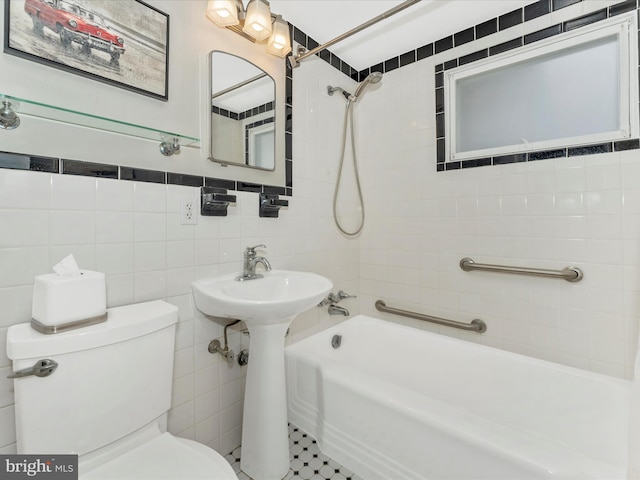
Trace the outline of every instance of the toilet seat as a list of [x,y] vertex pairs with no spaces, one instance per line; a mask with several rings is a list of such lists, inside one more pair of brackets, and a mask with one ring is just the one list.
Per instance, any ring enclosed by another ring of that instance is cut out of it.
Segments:
[[220,454],[206,446],[190,440],[175,437],[168,433],[164,433],[149,441],[85,473],[81,472],[80,480],[92,480],[96,479],[109,480],[194,480],[198,479],[217,480],[238,480],[231,466]]

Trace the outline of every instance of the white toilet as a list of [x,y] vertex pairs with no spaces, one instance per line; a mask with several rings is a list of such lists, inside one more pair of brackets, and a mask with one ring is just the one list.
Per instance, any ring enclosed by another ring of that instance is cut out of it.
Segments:
[[7,336],[7,350],[15,371],[29,368],[41,360],[53,360],[58,366],[47,376],[30,375],[14,379],[17,440],[18,454],[79,454],[79,477],[83,479],[180,480],[203,479],[237,479],[231,467],[220,454],[202,444],[167,434],[167,413],[170,407],[177,308],[161,300],[109,309],[107,322],[62,333],[48,335],[39,333],[27,323],[10,327]]

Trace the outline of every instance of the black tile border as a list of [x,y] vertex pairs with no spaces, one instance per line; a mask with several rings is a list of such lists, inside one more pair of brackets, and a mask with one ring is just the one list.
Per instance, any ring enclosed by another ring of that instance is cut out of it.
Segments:
[[58,173],[60,168],[60,159],[47,157],[9,152],[0,152],[0,168],[22,170],[52,173]]
[[[27,171],[111,179],[116,180],[169,185],[179,185],[192,187],[209,186],[220,187],[229,190],[263,193],[277,193],[283,195],[292,196],[293,190],[290,184],[284,187],[265,184],[257,184],[225,179],[139,168],[67,159],[38,156],[25,153],[0,151],[0,169],[15,169]],[[287,170],[291,169],[289,161],[286,165]]]
[[274,110],[275,105],[273,101],[252,108],[243,112],[235,112],[225,109],[220,108],[215,106],[212,106],[211,112],[218,115],[226,118],[230,118],[237,121],[241,121],[248,118],[264,113]]
[[119,179],[119,167],[116,165],[106,164],[66,159],[61,159],[61,173],[63,174],[94,177],[114,179]]

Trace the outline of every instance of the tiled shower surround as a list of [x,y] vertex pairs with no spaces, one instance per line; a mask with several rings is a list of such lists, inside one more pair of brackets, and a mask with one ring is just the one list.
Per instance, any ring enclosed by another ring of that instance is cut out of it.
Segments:
[[[344,99],[326,94],[327,84],[353,89],[355,81],[320,58],[307,59],[293,74],[293,197],[278,219],[259,218],[257,194],[238,191],[238,204],[229,208],[229,217],[199,219],[198,226],[179,225],[179,199],[197,190],[193,187],[47,173],[0,169],[0,316],[0,452],[15,452],[12,382],[5,378],[11,366],[3,351],[7,326],[29,320],[33,275],[49,272],[52,264],[72,252],[82,267],[106,272],[109,306],[162,298],[180,307],[170,431],[197,440],[226,453],[239,445],[244,371],[238,366],[229,367],[205,350],[209,340],[222,336],[222,324],[200,315],[194,307],[189,285],[196,278],[240,269],[244,246],[266,243],[267,256],[275,268],[310,270],[329,277],[338,288],[359,296],[343,302],[353,315],[361,312],[514,351],[620,377],[629,377],[636,348],[640,310],[640,158],[637,150],[441,172],[436,172],[436,144],[434,67],[438,64],[590,13],[616,2],[592,1],[580,2],[385,73],[382,82],[369,88],[355,106],[360,168],[368,218],[361,237],[349,240],[338,234],[331,217],[331,202],[339,157]],[[478,262],[553,268],[575,265],[583,269],[586,278],[579,283],[461,271],[457,262],[468,255]],[[479,317],[487,322],[488,332],[477,335],[377,313],[372,304],[381,298],[390,306],[466,321]],[[289,343],[345,318],[328,316],[325,309],[313,309],[294,320]],[[157,146],[140,140],[148,157],[147,168],[178,172],[192,157],[167,159],[169,167],[158,166]],[[353,218],[356,204],[353,193],[343,195],[342,215]],[[106,161],[67,153],[56,143],[58,150],[46,154],[88,161]],[[236,331],[231,338],[234,351],[249,340]],[[25,121],[24,130],[0,133],[0,141],[30,132]],[[41,147],[30,152],[31,136],[17,152],[44,154]],[[201,2],[190,2],[184,11],[202,8]],[[354,185],[348,167],[343,185]],[[108,136],[118,153],[119,137]],[[177,89],[170,94],[177,97],[190,89]],[[114,97],[133,94],[112,90]],[[112,152],[107,141],[100,148]],[[185,35],[195,45],[199,39]]]

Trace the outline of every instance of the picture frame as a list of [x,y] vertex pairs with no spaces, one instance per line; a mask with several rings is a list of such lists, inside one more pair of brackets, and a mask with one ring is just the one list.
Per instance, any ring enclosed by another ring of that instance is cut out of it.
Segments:
[[116,2],[100,0],[5,0],[4,52],[13,55],[164,101],[168,101],[169,55],[169,15],[139,0],[120,0]]

